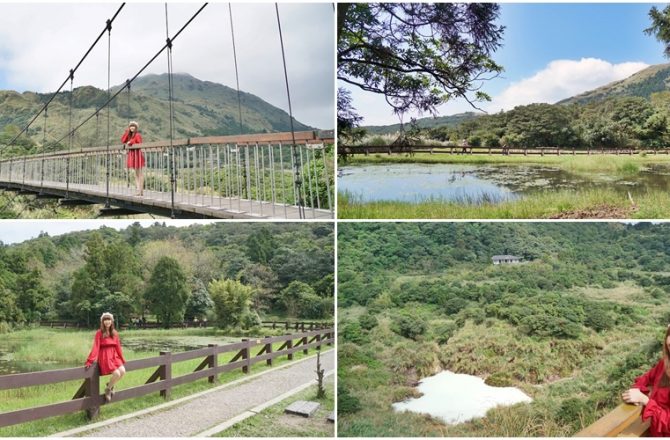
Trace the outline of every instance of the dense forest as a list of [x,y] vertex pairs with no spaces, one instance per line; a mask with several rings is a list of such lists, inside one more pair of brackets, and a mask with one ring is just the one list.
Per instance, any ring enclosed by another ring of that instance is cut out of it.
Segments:
[[[660,357],[660,342],[670,316],[670,225],[607,223],[372,223],[354,224],[341,224],[338,232],[339,382],[340,434],[348,436],[388,435],[393,436],[440,435],[451,436],[570,436],[618,404],[620,394],[642,372],[651,367]],[[491,410],[486,418],[450,427],[414,414],[395,414],[389,404],[415,395],[415,381],[445,369],[482,376],[490,386],[518,386],[535,400],[532,404]],[[523,257],[523,264],[493,266],[492,255],[509,254]]]
[[43,233],[37,238],[14,245],[0,245],[0,332],[46,320],[65,320],[95,326],[102,311],[111,311],[122,325],[142,317],[168,325],[186,320],[207,319],[223,327],[251,328],[267,315],[312,319],[332,319],[334,304],[334,245],[332,224],[216,223],[178,227],[158,222],[148,228],[136,223],[121,231],[102,226],[99,230],[77,232],[51,237]]

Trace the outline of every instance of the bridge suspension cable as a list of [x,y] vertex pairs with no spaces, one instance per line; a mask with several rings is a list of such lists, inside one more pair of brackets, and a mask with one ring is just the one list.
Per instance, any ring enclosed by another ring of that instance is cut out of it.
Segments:
[[7,144],[12,145],[22,134],[26,132],[31,125],[32,125],[42,112],[46,110],[48,106],[63,88],[95,47],[104,34],[111,25],[125,5],[127,3],[123,2],[111,19],[107,20],[106,27],[101,32],[74,68],[70,70],[69,74],[63,82],[47,101],[44,105],[28,124]]
[[[78,125],[71,130],[72,134],[80,128],[107,106],[134,81],[159,57],[168,46],[168,42],[166,42],[146,64],[130,79],[112,95],[109,99]],[[183,32],[209,3],[204,3],[179,30],[173,37],[168,39],[170,45],[174,42],[179,35]],[[55,141],[52,145],[62,142],[70,133]]]
[[281,22],[277,3],[275,3],[276,16],[278,25],[284,72],[289,111],[289,119],[292,138],[292,144],[291,148],[293,156],[294,168],[294,183],[297,194],[297,202],[301,220],[305,218],[304,206],[304,202],[301,191],[302,183],[300,172],[299,158],[302,163],[302,154],[298,155],[298,149],[296,148],[295,133],[293,122],[293,120],[289,84],[286,64],[286,60],[282,33]]

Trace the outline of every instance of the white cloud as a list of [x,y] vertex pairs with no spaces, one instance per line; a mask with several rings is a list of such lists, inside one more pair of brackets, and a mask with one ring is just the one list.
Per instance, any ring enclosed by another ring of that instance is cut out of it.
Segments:
[[599,87],[614,81],[621,80],[649,66],[648,64],[641,62],[626,62],[618,64],[613,64],[597,58],[583,58],[579,60],[555,60],[550,62],[547,67],[532,76],[513,83],[496,96],[486,108],[490,111],[509,110],[518,105],[524,105],[534,103],[552,103]]
[[[0,2],[0,76],[12,90],[54,92],[103,28],[106,20],[117,10],[118,5],[109,3],[66,3],[48,4]],[[320,128],[332,128],[334,117],[334,12],[331,4],[283,4],[279,5],[294,116],[300,121]],[[234,27],[241,90],[254,94],[282,109],[288,110],[275,8],[271,3],[232,3]],[[227,3],[210,3],[174,43],[173,62],[175,72],[187,72],[198,78],[235,87],[235,73],[232,52],[230,22]],[[163,3],[127,3],[113,24],[111,44],[111,85],[121,84],[136,73],[165,42],[165,12]],[[75,75],[74,87],[91,84],[100,88],[107,88],[107,39],[106,34]],[[184,24],[202,3],[168,3],[171,36]],[[167,71],[167,59],[163,53],[144,73],[163,73]]]

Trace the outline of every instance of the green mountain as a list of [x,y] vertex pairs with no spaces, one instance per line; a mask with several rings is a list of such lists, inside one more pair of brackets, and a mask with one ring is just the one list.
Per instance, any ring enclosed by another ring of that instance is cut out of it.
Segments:
[[649,98],[653,93],[670,90],[670,63],[651,66],[638,72],[625,79],[608,84],[598,88],[558,102],[557,104],[574,104],[572,103],[584,104],[602,101],[608,98],[622,96],[631,96]]
[[[175,122],[175,133],[177,137],[189,137],[238,134],[240,130],[237,94],[236,90],[221,84],[200,80],[188,74],[175,74],[173,78]],[[117,143],[129,120],[137,120],[146,142],[166,139],[169,134],[168,74],[141,76],[133,82],[130,93],[123,91],[111,104],[111,129],[110,138],[112,143]],[[0,91],[0,133],[8,135],[27,124],[52,95],[30,92]],[[241,92],[242,122],[242,133],[282,132],[290,130],[289,116],[286,112],[249,93]],[[72,94],[72,127],[77,126],[107,100],[107,91],[90,86],[75,88]],[[49,107],[46,128],[47,146],[64,137],[69,130],[69,111],[70,91],[59,94]],[[107,115],[104,111],[98,118],[94,117],[79,129],[73,141],[73,149],[106,144]],[[29,137],[40,146],[43,140],[44,119],[42,115],[30,128]],[[313,128],[294,120],[295,130],[309,130]],[[68,139],[61,143],[60,148],[68,148]],[[112,92],[116,91],[122,86],[114,86]]]
[[[455,127],[461,123],[478,117],[479,115],[473,112],[467,112],[448,116],[432,117],[420,118],[416,120],[419,127],[424,128],[431,128],[444,126],[447,127]],[[368,133],[377,135],[382,134],[390,134],[398,132],[400,129],[400,124],[391,124],[393,125],[377,126],[363,126],[362,128],[366,129]]]

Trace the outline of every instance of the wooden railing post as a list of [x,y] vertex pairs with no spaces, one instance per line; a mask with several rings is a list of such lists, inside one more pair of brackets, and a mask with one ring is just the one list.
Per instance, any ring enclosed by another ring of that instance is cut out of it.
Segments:
[[210,376],[208,376],[208,383],[214,383],[218,380],[218,376],[215,371],[218,366],[218,356],[216,350],[217,344],[208,344],[208,347],[212,348],[212,353],[209,357],[209,368],[215,372]]
[[164,357],[164,362],[159,369],[159,374],[160,380],[166,382],[165,388],[160,391],[160,395],[166,399],[170,399],[171,389],[172,370],[171,359],[171,352],[167,351],[161,351],[159,354]]
[[250,371],[250,340],[245,338],[241,340],[246,343],[245,347],[242,350],[242,357],[246,362],[244,366],[242,368],[243,373],[248,374]]
[[[306,346],[308,343],[308,337],[306,336],[302,338],[302,345],[306,347]],[[303,349],[303,354],[307,355],[308,353],[308,348],[306,348]]]
[[[287,342],[286,348],[290,350],[291,349],[293,348],[293,341],[292,339],[288,339]],[[293,352],[290,352],[287,357],[288,357],[288,360],[293,360]]]
[[[265,344],[265,353],[268,354],[272,354],[273,350],[272,348],[272,344],[271,342]],[[271,366],[272,366],[273,360],[273,358],[271,357],[266,360],[266,365]],[[266,335],[265,338],[269,338],[271,337]]]
[[93,369],[93,373],[90,379],[86,379],[87,386],[86,387],[86,397],[94,399],[95,405],[90,407],[86,410],[87,419],[92,420],[98,416],[100,407],[98,401],[100,394],[100,377],[98,365],[96,362],[89,367]]
[[328,331],[330,332],[326,333],[326,336],[328,340],[327,345],[329,346],[333,346],[332,337],[334,333],[332,331]]
[[321,339],[321,335],[319,334],[315,335],[317,344],[316,348],[319,352],[321,349],[321,342],[320,344]]

